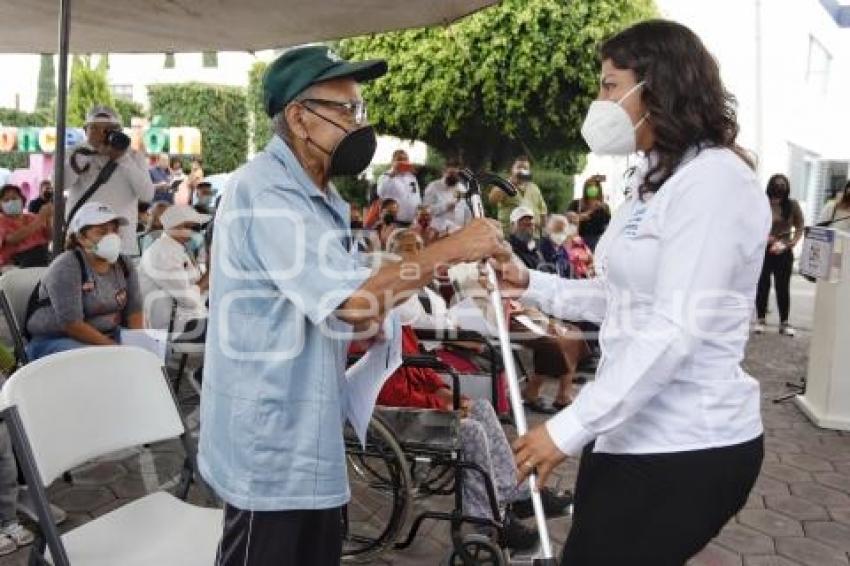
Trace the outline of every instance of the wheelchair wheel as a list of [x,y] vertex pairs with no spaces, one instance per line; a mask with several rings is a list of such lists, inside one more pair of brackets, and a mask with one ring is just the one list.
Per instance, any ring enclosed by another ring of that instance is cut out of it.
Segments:
[[507,564],[503,551],[489,538],[483,535],[477,534],[470,534],[463,537],[462,547],[472,560],[471,562],[465,560],[457,548],[453,549],[443,562],[444,566],[506,566]]
[[349,484],[351,489],[351,499],[344,511],[343,562],[367,562],[374,559],[393,545],[406,524],[412,503],[412,483],[406,458],[394,434],[376,414],[371,420],[367,433],[366,450],[362,447],[348,424],[345,433]]

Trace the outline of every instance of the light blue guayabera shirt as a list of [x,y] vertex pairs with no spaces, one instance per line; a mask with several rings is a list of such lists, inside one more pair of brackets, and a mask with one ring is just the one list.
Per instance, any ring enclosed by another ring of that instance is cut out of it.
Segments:
[[202,397],[199,459],[201,474],[225,502],[244,510],[324,509],[344,505],[349,498],[342,431],[344,369],[351,328],[332,313],[370,274],[348,250],[350,209],[333,188],[323,194],[305,173],[287,145],[276,135],[261,153],[232,175],[217,213],[213,247],[210,308]]

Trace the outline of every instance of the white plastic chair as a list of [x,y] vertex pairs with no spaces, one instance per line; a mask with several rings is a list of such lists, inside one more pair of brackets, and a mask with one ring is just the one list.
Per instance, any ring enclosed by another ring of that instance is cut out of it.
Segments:
[[36,504],[39,522],[49,552],[44,553],[44,542],[33,546],[33,563],[61,566],[209,566],[213,564],[222,528],[222,510],[193,506],[163,491],[145,496],[80,526],[60,536],[48,512],[45,487],[71,468],[108,453],[135,446],[180,437],[194,465],[194,456],[186,438],[186,430],[159,362],[152,353],[133,347],[105,346],[62,352],[34,361],[15,372],[0,391],[0,406]]
[[35,267],[31,268],[10,270],[0,276],[0,308],[11,333],[16,356],[19,366],[28,362],[24,348],[25,344],[23,334],[27,304],[34,288],[38,284],[47,268],[43,267]]

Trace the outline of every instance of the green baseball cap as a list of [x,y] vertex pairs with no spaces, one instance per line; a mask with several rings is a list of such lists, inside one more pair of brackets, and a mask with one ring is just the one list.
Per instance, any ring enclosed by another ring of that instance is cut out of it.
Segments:
[[288,50],[268,66],[263,79],[263,97],[265,110],[269,116],[273,116],[309,86],[324,81],[338,78],[349,77],[358,82],[366,82],[377,78],[387,73],[387,64],[385,60],[371,60],[351,62],[342,59],[326,46],[312,46]]

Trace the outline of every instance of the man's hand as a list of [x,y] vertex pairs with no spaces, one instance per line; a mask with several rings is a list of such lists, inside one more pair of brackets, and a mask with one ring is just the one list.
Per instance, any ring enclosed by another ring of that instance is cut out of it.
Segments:
[[117,149],[111,146],[107,146],[105,152],[110,160],[118,160],[126,154],[127,150],[125,149]]
[[508,195],[498,187],[493,187],[490,191],[488,196],[490,204],[497,204],[503,201]]
[[501,225],[496,221],[485,219],[475,219],[465,227],[442,241],[452,244],[460,262],[474,262],[494,257],[506,258],[510,253],[510,249],[504,240],[502,233]]
[[559,450],[551,438],[544,424],[537,426],[516,440],[512,445],[516,464],[518,472],[517,476],[518,484],[522,483],[532,472],[536,472],[538,477],[538,488],[545,486],[548,477],[554,468],[566,459],[566,455]]

